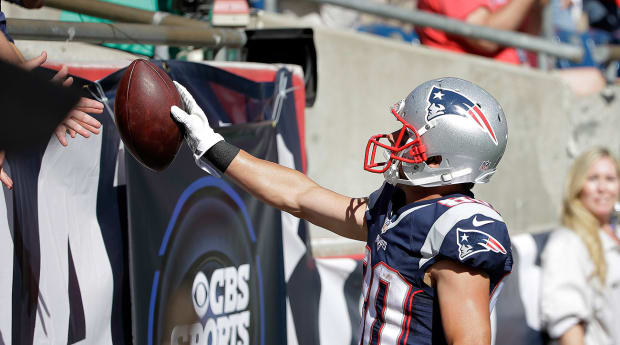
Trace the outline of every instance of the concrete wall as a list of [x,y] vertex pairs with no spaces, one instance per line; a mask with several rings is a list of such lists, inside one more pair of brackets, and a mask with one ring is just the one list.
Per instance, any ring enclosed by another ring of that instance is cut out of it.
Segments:
[[[477,57],[446,53],[355,32],[315,27],[319,82],[317,101],[306,113],[309,176],[321,184],[342,194],[353,196],[366,196],[383,182],[382,176],[365,172],[362,167],[366,142],[371,135],[390,132],[399,126],[389,111],[390,106],[407,95],[414,87],[426,80],[447,76],[461,77],[479,84],[496,97],[504,107],[509,123],[509,139],[507,151],[491,184],[475,186],[476,196],[491,203],[501,212],[513,234],[547,229],[555,223],[559,212],[562,185],[572,157],[591,145],[605,145],[620,153],[620,89],[613,87],[608,90],[607,100],[599,94],[586,97],[576,97],[555,74],[522,67],[512,66]],[[62,61],[133,60],[133,55],[95,46],[71,42],[63,43],[17,41],[18,46],[28,56],[39,54],[42,48],[48,49],[50,60]],[[315,253],[321,255],[361,253],[363,243],[340,239],[323,229],[310,227]],[[261,13],[253,24],[257,27],[306,26],[298,19]],[[59,12],[47,9],[30,11],[2,2],[2,9],[11,17],[57,18]]]
[[[383,180],[381,176],[365,172],[362,167],[365,147],[368,139],[373,134],[389,132],[399,126],[388,110],[390,106],[407,95],[415,86],[429,79],[447,76],[464,78],[480,85],[496,97],[505,110],[509,126],[509,139],[506,153],[491,183],[474,187],[476,196],[491,203],[504,217],[512,234],[549,229],[558,218],[563,182],[572,157],[590,145],[606,145],[618,154],[620,150],[620,90],[617,86],[606,90],[613,99],[608,102],[599,94],[586,97],[576,97],[555,74],[524,67],[513,66],[478,57],[448,53],[349,31],[340,31],[317,27],[315,33],[318,62],[318,92],[316,104],[306,113],[309,169],[308,175],[321,184],[345,195],[364,196],[378,187]],[[339,240],[325,230],[314,227],[312,231],[315,253],[322,256],[361,251],[362,244]],[[256,24],[260,27],[300,25],[299,21],[263,14]]]

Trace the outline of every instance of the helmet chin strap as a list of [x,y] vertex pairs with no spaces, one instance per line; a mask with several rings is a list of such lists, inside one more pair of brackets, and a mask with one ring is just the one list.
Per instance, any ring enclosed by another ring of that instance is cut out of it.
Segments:
[[402,185],[419,186],[423,187],[432,184],[439,183],[448,185],[450,181],[460,177],[465,176],[471,173],[471,168],[467,168],[450,172],[450,169],[440,169],[448,172],[445,173],[413,179],[404,179],[399,177],[399,164],[393,164],[391,168],[384,173],[384,177],[387,182],[393,185],[402,184]]

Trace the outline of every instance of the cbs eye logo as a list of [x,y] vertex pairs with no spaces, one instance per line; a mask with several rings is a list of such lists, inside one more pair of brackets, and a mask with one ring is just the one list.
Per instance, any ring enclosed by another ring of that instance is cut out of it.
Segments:
[[[201,319],[206,315],[210,304],[212,313],[219,316],[223,313],[228,314],[246,309],[249,303],[249,291],[248,284],[250,268],[250,264],[244,264],[237,268],[230,267],[219,269],[213,272],[210,282],[202,271],[199,271],[194,280],[192,287],[193,308]],[[224,294],[219,296],[216,292],[220,288],[224,288]]]
[[259,345],[261,337],[260,317],[263,307],[262,288],[259,283],[261,274],[258,256],[254,256],[256,237],[244,205],[238,194],[223,180],[211,177],[205,177],[193,183],[180,198],[159,252],[163,262],[159,279],[155,279],[153,291],[157,294],[151,298],[155,301],[149,314],[149,337],[154,345]]
[[[192,287],[192,300],[194,309],[197,315],[204,323],[204,327],[200,335],[200,324],[192,326],[194,331],[193,337],[204,339],[203,344],[228,344],[231,339],[233,344],[249,344],[249,335],[248,330],[250,323],[250,313],[247,309],[250,298],[248,281],[250,276],[250,264],[243,264],[237,268],[233,267],[220,268],[213,272],[210,281],[201,270],[196,274]],[[183,329],[179,333],[175,327],[171,339],[178,339],[186,334]]]

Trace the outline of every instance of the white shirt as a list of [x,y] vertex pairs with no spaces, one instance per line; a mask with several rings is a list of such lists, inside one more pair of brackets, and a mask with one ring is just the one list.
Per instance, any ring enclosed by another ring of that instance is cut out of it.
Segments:
[[550,336],[556,339],[577,323],[582,322],[585,328],[585,345],[620,345],[620,247],[605,231],[600,231],[600,235],[607,265],[607,281],[604,288],[594,272],[594,265],[582,240],[571,230],[561,228],[552,233],[542,253],[542,272],[541,305],[542,319]]

